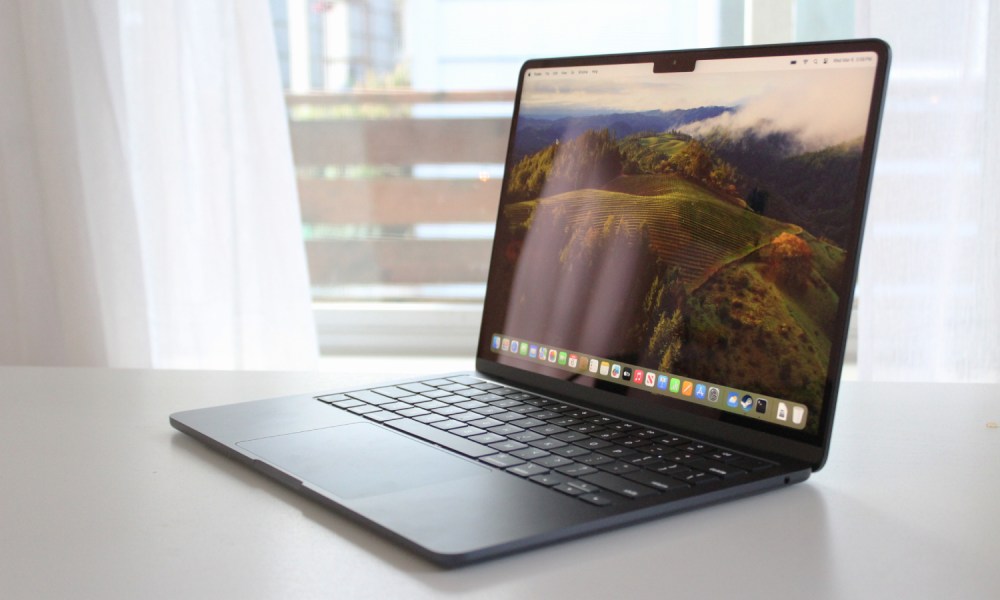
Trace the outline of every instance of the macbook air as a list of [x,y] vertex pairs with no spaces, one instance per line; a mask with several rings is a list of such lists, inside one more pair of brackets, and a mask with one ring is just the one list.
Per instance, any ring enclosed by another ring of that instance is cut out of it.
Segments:
[[463,565],[802,482],[822,467],[828,454],[889,60],[889,48],[879,40],[851,41],[529,60],[520,70],[486,292],[474,372],[431,375],[361,388],[355,387],[185,411],[170,416],[173,427],[443,566]]

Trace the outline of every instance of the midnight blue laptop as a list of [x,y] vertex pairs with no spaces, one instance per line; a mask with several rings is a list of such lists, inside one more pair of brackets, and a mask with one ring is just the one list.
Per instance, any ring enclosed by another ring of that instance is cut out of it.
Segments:
[[827,457],[889,60],[889,48],[879,40],[855,41],[531,60],[520,71],[476,362],[476,371],[186,411],[171,416],[171,425],[444,566],[465,564],[804,481]]

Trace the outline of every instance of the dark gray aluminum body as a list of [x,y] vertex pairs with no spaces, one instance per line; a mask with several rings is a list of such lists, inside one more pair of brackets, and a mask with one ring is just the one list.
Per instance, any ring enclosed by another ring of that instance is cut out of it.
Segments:
[[[762,491],[805,480],[811,471],[804,465],[772,469],[760,475],[746,477],[736,487],[711,484],[677,494],[668,493],[636,500],[622,499],[612,507],[597,507],[453,453],[316,400],[312,395],[299,395],[174,413],[169,419],[173,427],[252,467],[296,491],[370,527],[437,564],[450,567],[463,565]],[[421,477],[429,483],[419,485],[396,481],[414,466],[380,468],[377,457],[365,465],[346,464],[358,460],[359,456],[338,454],[336,440],[342,435],[350,436],[350,446],[359,446],[359,434],[380,447],[387,444],[425,465]]]

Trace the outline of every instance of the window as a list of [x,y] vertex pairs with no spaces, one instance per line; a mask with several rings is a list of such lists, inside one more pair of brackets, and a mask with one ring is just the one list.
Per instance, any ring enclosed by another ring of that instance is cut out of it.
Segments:
[[313,293],[323,352],[421,352],[471,354],[478,327],[518,68],[528,57],[621,52],[849,36],[853,30],[853,15],[851,2],[760,2],[724,0],[704,2],[637,0],[611,3],[599,0],[271,0],[274,24],[286,95]]

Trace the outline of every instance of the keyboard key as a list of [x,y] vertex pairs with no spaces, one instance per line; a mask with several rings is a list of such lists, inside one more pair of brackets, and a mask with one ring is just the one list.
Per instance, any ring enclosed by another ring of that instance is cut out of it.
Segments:
[[453,406],[443,406],[445,407],[435,409],[431,412],[447,416],[467,412],[460,408]]
[[553,486],[558,484],[565,483],[569,478],[565,476],[557,473],[547,473],[545,474],[541,474],[530,477],[530,480],[545,486]]
[[419,383],[410,383],[408,384],[402,384],[396,387],[406,390],[415,394],[432,391],[435,389],[425,384]]
[[727,462],[737,457],[738,455],[730,451],[722,450],[718,450],[709,454],[705,457],[720,462]]
[[527,447],[520,450],[511,452],[512,455],[525,460],[531,460],[547,456],[551,453],[546,451],[531,447]]
[[477,408],[481,408],[487,406],[486,404],[477,400],[469,400],[464,402],[458,403],[455,405],[467,410],[471,410]]
[[448,379],[453,382],[466,385],[473,385],[477,384],[484,383],[484,380],[473,376],[467,375],[460,375],[462,376],[449,377]]
[[514,440],[526,443],[543,438],[543,436],[534,432],[528,431],[522,431],[522,432],[511,434],[507,437]]
[[546,450],[550,450],[562,447],[568,445],[564,442],[553,438],[544,438],[542,439],[529,442],[529,444],[534,447]]
[[530,417],[510,422],[514,425],[527,429],[545,424],[540,420],[531,418]]
[[567,445],[562,447],[550,450],[555,454],[566,457],[584,456],[590,453],[590,451],[577,446]]
[[486,391],[496,389],[503,389],[501,385],[490,382],[482,382],[480,383],[472,384],[470,387],[477,389]]
[[597,493],[601,491],[600,488],[592,484],[579,480],[570,480],[566,482],[566,484],[581,490],[582,492],[591,493]]
[[584,439],[588,438],[587,434],[582,433],[574,431],[564,431],[564,432],[556,434],[552,436],[556,439],[567,442],[573,442]]
[[596,466],[614,462],[614,459],[600,454],[596,454],[592,453],[592,454],[578,458],[578,462],[592,466]]
[[693,442],[681,448],[681,452],[682,451],[693,454],[702,454],[710,452],[717,450],[715,447],[700,443],[696,442]]
[[581,476],[580,478],[587,482],[620,495],[630,498],[638,498],[656,494],[656,491],[651,488],[612,474],[603,472],[599,472]]
[[607,506],[613,504],[613,502],[607,494],[582,494],[576,497],[591,504],[598,506]]
[[438,421],[430,424],[434,427],[443,430],[456,429],[454,428],[464,427],[464,422],[449,419],[442,421]]
[[431,401],[419,402],[414,405],[426,410],[431,410],[444,407],[449,405],[444,403],[437,400],[429,400]]
[[523,477],[529,477],[540,474],[547,473],[548,469],[544,467],[530,463],[516,466],[507,469],[507,471]]
[[491,404],[496,407],[503,408],[508,408],[521,405],[523,403],[507,398],[505,398],[498,401],[492,402]]
[[694,471],[682,477],[682,481],[692,484],[699,485],[719,481],[719,478],[706,472]]
[[393,399],[376,393],[370,390],[362,390],[360,391],[350,392],[346,394],[355,399],[360,400],[368,404],[377,406],[390,403],[394,401]]
[[605,463],[595,465],[598,469],[615,474],[623,474],[640,470],[640,468],[624,462],[616,461],[617,462]]
[[652,439],[662,435],[664,432],[651,429],[641,429],[639,430],[633,430],[632,434],[638,437]]
[[615,443],[629,448],[633,448],[651,445],[651,442],[643,438],[635,436],[627,436],[621,439],[617,439]]
[[570,429],[583,433],[591,433],[603,430],[604,426],[588,423],[578,424],[569,426]]
[[730,479],[747,473],[748,472],[732,465],[724,465],[722,466],[712,466],[708,467],[707,471],[715,475],[724,479]]
[[355,414],[362,415],[369,413],[379,412],[380,410],[377,406],[373,406],[365,404],[347,409],[351,412]]
[[492,433],[482,433],[484,434],[476,435],[469,438],[478,443],[490,445],[498,442],[505,441],[503,437]]
[[467,397],[451,394],[450,395],[442,396],[437,399],[440,401],[449,404],[455,404],[461,402],[467,401]]
[[597,450],[602,448],[611,447],[612,443],[607,441],[594,438],[588,438],[574,442],[574,444],[589,450]]
[[522,403],[509,409],[510,411],[515,412],[521,414],[525,414],[535,412],[541,412],[541,409],[535,406],[527,404]]
[[423,409],[418,407],[410,407],[410,408],[397,411],[399,415],[412,418],[415,417],[430,414],[429,411]]
[[581,495],[583,491],[575,487],[571,486],[566,483],[554,485],[552,488],[563,493],[573,496]]
[[493,401],[502,400],[504,397],[493,393],[487,393],[475,397],[476,400],[481,402],[492,403]]
[[411,395],[411,392],[397,387],[383,387],[370,390],[387,397],[396,399],[405,396]]
[[532,431],[544,435],[549,436],[566,431],[566,429],[562,427],[554,425],[549,424],[532,428]]
[[[495,412],[489,413],[491,417],[504,422],[509,422],[523,418],[523,416],[519,414],[507,411],[500,409],[500,412]],[[481,414],[484,409],[476,409]],[[489,407],[495,409],[497,407]]]
[[413,407],[409,404],[404,402],[397,402],[381,405],[382,410],[397,411]]
[[383,422],[392,420],[396,419],[400,419],[400,416],[392,412],[380,410],[375,412],[368,413],[364,415],[366,419],[367,418],[379,422]]
[[487,433],[485,431],[476,427],[470,426],[466,426],[458,428],[450,429],[449,430],[450,433],[464,437],[469,437],[480,434]]
[[485,429],[489,429],[489,428],[503,425],[503,422],[492,418],[486,417],[488,418],[481,418],[467,422],[471,425]]
[[349,398],[344,394],[334,394],[332,395],[322,396],[315,398],[318,400],[330,404],[339,401],[347,400]]
[[682,478],[694,471],[677,463],[665,463],[664,466],[652,468],[656,472],[665,474],[677,478]]
[[431,414],[415,417],[414,421],[415,420],[422,423],[432,423],[437,421],[441,421],[446,419],[446,417],[431,413]]
[[362,401],[354,399],[348,398],[347,399],[334,401],[329,403],[341,409],[347,409],[358,406],[365,405]]
[[690,485],[677,479],[661,474],[647,470],[641,470],[625,474],[625,478],[650,487],[664,491],[671,491],[679,489],[688,489]]
[[657,465],[662,462],[658,457],[646,454],[638,454],[635,456],[629,457],[625,459],[628,463],[641,467],[648,468],[653,465]]
[[[472,411],[482,416],[488,416],[501,414],[507,412],[502,408],[490,405],[483,405],[485,406],[473,408]],[[512,418],[517,418],[520,416],[515,413]]]
[[553,412],[549,410],[543,410],[539,412],[531,413],[531,417],[543,420],[547,420],[560,417],[559,413]]
[[586,465],[577,463],[575,464],[569,465],[557,468],[557,471],[570,477],[577,477],[588,474],[598,472],[596,468]]
[[487,456],[486,458],[480,459],[486,464],[503,469],[524,463],[524,461],[517,457],[509,454],[495,454],[492,456]]
[[544,399],[536,396],[532,396],[523,400],[526,404],[530,404],[537,407],[543,407],[548,405],[553,404],[550,400]]
[[686,444],[690,442],[690,440],[674,435],[669,435],[663,437],[655,438],[656,442],[665,446],[672,446]]
[[675,452],[673,447],[664,445],[657,443],[653,443],[653,444],[642,446],[636,449],[641,453],[645,453],[658,458],[667,456]]
[[430,380],[422,382],[423,384],[434,387],[439,387],[451,384],[450,380],[442,379],[436,379],[434,380]]
[[545,457],[533,460],[532,462],[550,469],[568,465],[574,462],[570,459],[555,455],[550,455]]
[[434,391],[425,392],[421,395],[427,398],[435,399],[451,395],[449,392],[442,390],[432,390]]
[[471,421],[478,420],[481,416],[473,412],[467,411],[462,413],[458,413],[450,415],[450,418],[461,421],[467,423]]
[[490,443],[489,446],[500,452],[510,452],[522,449],[527,446],[523,443],[512,440],[504,440],[494,443]]
[[639,453],[629,448],[617,446],[612,446],[610,447],[603,448],[596,450],[600,453],[613,458],[618,458],[622,459],[637,455]]
[[571,425],[575,424],[580,423],[579,419],[569,417],[561,416],[560,417],[549,420],[549,423],[565,427]]
[[517,433],[523,432],[523,429],[509,424],[505,424],[487,429],[491,430],[490,431],[499,435],[508,436]]
[[508,454],[501,453],[499,454],[494,454],[481,459],[483,462],[499,468],[505,468],[524,463],[523,460]]
[[472,458],[479,458],[497,452],[489,447],[449,433],[411,419],[397,419],[386,422],[386,426],[405,432]]
[[479,389],[471,388],[460,390],[455,392],[458,394],[467,398],[482,395],[487,393]]

